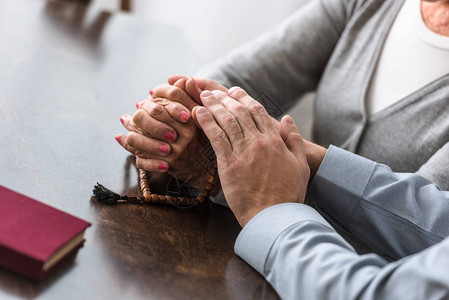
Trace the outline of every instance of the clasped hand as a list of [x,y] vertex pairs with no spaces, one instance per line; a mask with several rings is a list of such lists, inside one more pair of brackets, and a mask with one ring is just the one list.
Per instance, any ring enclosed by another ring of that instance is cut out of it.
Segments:
[[201,93],[201,100],[204,106],[197,106],[192,110],[193,117],[197,120],[210,142],[216,155],[218,170],[223,192],[230,207],[242,227],[259,212],[266,208],[277,204],[289,202],[299,202],[303,204],[310,173],[305,153],[303,140],[290,116],[286,116],[282,119],[278,130],[263,106],[252,98],[241,88],[236,87],[230,89],[228,94],[221,91],[205,91]]
[[[211,165],[216,161],[223,192],[231,209],[239,222],[243,226],[260,211],[272,205],[287,202],[303,202],[310,173],[304,150],[304,143],[291,117],[285,116],[279,123],[269,116],[263,107],[239,87],[228,90],[214,81],[201,79],[197,81],[183,76],[172,76],[169,80],[170,85],[161,85],[152,90],[152,96],[137,104],[138,109],[132,118],[125,114],[121,119],[122,123],[130,132],[127,136],[119,134],[116,138],[125,149],[136,155],[138,167],[150,171],[167,172],[200,188],[207,179],[206,165]],[[211,143],[216,157],[197,157]],[[206,161],[199,163],[198,158]]]

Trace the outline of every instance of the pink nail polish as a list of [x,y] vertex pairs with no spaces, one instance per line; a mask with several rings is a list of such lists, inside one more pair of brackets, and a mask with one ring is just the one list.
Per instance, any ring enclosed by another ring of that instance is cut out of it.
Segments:
[[118,135],[116,137],[115,135],[115,139],[120,145],[121,143],[121,137],[122,136]]
[[123,116],[119,118],[121,119],[120,120],[123,125],[125,121],[125,120],[124,116]]
[[136,103],[136,108],[140,108],[138,107],[142,104],[143,100]]
[[167,131],[169,132],[166,132],[165,136],[166,140],[171,141],[169,142],[173,142],[175,139],[175,134],[173,132]]
[[153,95],[153,89],[150,89],[149,94],[152,95]]
[[162,170],[167,170],[168,168],[166,164],[164,163],[160,163],[159,165],[159,169]]
[[181,111],[179,114],[180,118],[183,122],[186,122],[189,118],[189,114],[185,111]]
[[163,144],[159,146],[158,149],[160,152],[165,153],[169,153],[170,151],[170,147],[167,145]]

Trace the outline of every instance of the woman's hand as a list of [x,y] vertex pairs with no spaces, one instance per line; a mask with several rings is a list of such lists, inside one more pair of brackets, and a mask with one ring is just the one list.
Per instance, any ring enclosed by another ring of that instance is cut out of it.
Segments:
[[202,92],[201,100],[205,107],[195,107],[192,113],[194,117],[200,125],[211,143],[217,157],[218,170],[223,191],[229,205],[242,227],[246,225],[257,213],[270,206],[282,203],[291,202],[303,203],[309,178],[310,172],[304,151],[304,143],[291,117],[285,116],[281,121],[279,131],[262,105],[249,96],[245,91],[239,88],[231,88],[228,94],[220,91],[211,92],[207,91]]
[[[204,134],[191,118],[190,111],[199,100],[200,87],[214,87],[225,88],[211,80],[200,79],[198,85],[194,79],[179,75],[174,75],[169,78],[170,85],[161,85],[151,90],[151,97],[136,104],[138,109],[133,116],[125,115],[121,118],[123,125],[131,132],[127,135],[120,135],[116,136],[117,141],[127,150],[137,157],[136,163],[139,168],[154,172],[168,172],[179,179],[201,188],[207,183],[207,171],[214,165],[215,159],[213,151],[209,151],[210,145]],[[190,90],[194,96],[198,91],[195,101],[185,90]]]
[[[219,90],[227,93],[228,89],[222,85],[210,79],[199,78],[187,77],[189,76],[174,74],[176,75],[171,75],[168,79],[168,83],[171,85],[175,85],[181,81],[179,80],[185,80],[185,90],[191,98],[201,105],[200,93],[204,90]],[[152,90],[152,91],[157,93],[157,90]]]

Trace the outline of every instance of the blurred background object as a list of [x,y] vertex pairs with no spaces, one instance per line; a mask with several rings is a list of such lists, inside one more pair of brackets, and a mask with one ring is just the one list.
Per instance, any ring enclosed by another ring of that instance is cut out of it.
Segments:
[[104,10],[123,10],[142,18],[167,24],[180,30],[187,38],[206,63],[214,60],[249,40],[272,28],[309,0],[247,0],[243,1],[239,0],[193,0],[189,1],[181,0],[164,1],[134,0],[90,0],[92,5]]
[[[200,59],[202,64],[210,63],[243,44],[253,39],[274,27],[295,11],[311,0],[247,0],[243,1],[239,0],[194,0],[188,1],[182,0],[160,1],[138,0],[70,0],[89,4],[102,11],[122,11],[145,20],[170,26],[181,33],[189,45]],[[290,112],[297,124],[303,137],[310,140],[312,127],[313,95],[308,94]]]

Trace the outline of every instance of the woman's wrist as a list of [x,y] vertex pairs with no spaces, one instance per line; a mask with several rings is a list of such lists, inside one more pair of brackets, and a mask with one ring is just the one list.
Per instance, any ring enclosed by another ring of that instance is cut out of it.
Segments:
[[307,160],[310,169],[310,173],[309,186],[312,181],[319,168],[324,157],[327,151],[327,149],[316,144],[310,142],[306,140],[304,140],[305,152]]

